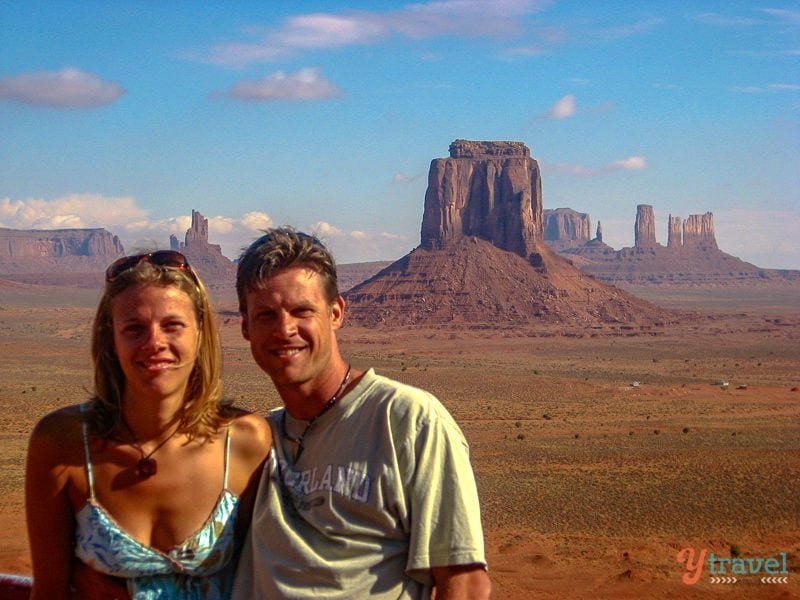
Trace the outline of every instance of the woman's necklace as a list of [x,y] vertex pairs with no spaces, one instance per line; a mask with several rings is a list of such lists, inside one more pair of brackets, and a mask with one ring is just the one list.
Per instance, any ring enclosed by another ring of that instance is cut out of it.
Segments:
[[178,433],[180,425],[169,435],[156,445],[154,449],[146,454],[136,435],[130,427],[122,415],[120,414],[121,421],[131,438],[131,445],[140,452],[141,457],[138,461],[135,471],[136,475],[144,479],[146,479],[156,474],[157,470],[157,463],[153,456],[156,452]]
[[281,426],[283,436],[291,442],[297,445],[297,449],[294,455],[294,461],[298,461],[304,449],[303,440],[314,422],[334,406],[340,398],[340,396],[349,382],[351,373],[351,366],[349,363],[346,373],[339,387],[332,397],[326,402],[321,412],[307,421],[307,425],[303,431],[298,437],[294,437],[288,434],[286,426],[286,410],[282,413]]

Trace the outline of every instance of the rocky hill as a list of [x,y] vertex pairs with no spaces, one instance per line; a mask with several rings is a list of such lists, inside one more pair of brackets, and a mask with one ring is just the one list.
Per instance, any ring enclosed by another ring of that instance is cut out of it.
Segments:
[[485,324],[489,326],[530,323],[573,324],[628,323],[656,323],[664,320],[665,312],[627,293],[589,277],[544,245],[541,177],[538,163],[530,157],[530,149],[518,142],[477,142],[457,140],[450,147],[450,157],[432,160],[422,222],[420,247],[345,293],[349,318],[362,325],[388,324],[395,325]]
[[623,285],[652,284],[686,286],[713,286],[800,283],[800,271],[763,269],[720,250],[717,243],[712,212],[690,215],[684,220],[676,216],[668,215],[668,241],[666,247],[656,242],[656,226],[653,206],[643,204],[638,206],[634,226],[634,246],[616,250],[603,243],[600,237],[572,247],[552,245],[583,271],[603,281]]

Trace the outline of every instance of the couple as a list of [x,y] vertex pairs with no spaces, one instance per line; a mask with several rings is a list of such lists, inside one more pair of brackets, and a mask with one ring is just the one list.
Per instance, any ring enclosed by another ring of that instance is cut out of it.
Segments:
[[238,266],[237,285],[243,334],[258,365],[270,376],[286,407],[269,413],[267,421],[221,402],[219,337],[208,296],[200,280],[181,254],[169,250],[123,258],[110,265],[92,330],[95,394],[87,403],[55,411],[39,421],[31,437],[26,476],[26,508],[34,574],[33,598],[238,599],[279,598],[427,598],[434,589],[436,598],[481,598],[489,596],[477,495],[465,440],[449,414],[431,394],[350,366],[340,353],[336,333],[343,323],[345,304],[338,291],[335,262],[325,247],[314,237],[286,228],[269,230],[243,253]]

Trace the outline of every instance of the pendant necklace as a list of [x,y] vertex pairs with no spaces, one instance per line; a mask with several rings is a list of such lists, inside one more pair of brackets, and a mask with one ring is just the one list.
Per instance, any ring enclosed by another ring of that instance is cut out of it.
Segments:
[[339,387],[332,397],[326,402],[321,412],[315,416],[308,420],[304,430],[298,437],[294,437],[288,434],[286,426],[286,417],[287,411],[284,409],[281,420],[281,427],[284,438],[297,445],[297,449],[293,459],[296,463],[304,449],[303,440],[315,421],[323,415],[337,403],[343,391],[349,382],[351,374],[351,365],[348,364],[348,367],[344,377]]
[[130,444],[139,451],[141,457],[138,461],[135,471],[136,475],[144,479],[151,477],[157,473],[157,463],[153,456],[156,452],[178,433],[180,425],[168,436],[158,443],[152,451],[146,454],[136,435],[127,423],[120,413],[121,421],[131,438]]

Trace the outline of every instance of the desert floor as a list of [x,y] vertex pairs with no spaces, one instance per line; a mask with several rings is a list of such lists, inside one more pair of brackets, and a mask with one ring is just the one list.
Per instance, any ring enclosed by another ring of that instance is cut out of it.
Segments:
[[[683,311],[679,324],[644,329],[610,325],[599,327],[408,329],[376,331],[346,327],[341,332],[342,346],[354,365],[432,390],[453,413],[469,440],[481,498],[494,598],[800,598],[800,287],[778,289],[669,290],[635,289],[648,300]],[[0,572],[30,573],[23,513],[23,480],[26,438],[37,419],[54,408],[86,399],[91,383],[88,349],[95,291],[8,285],[0,288],[0,440],[2,467],[0,478]],[[225,353],[225,390],[238,404],[262,412],[280,402],[269,383],[252,362],[231,297],[219,300]],[[686,569],[675,558],[684,547],[729,558],[735,545],[743,558],[788,557],[789,583],[761,583],[761,574],[737,575],[737,583],[713,583],[707,564],[695,586],[681,582]]]

